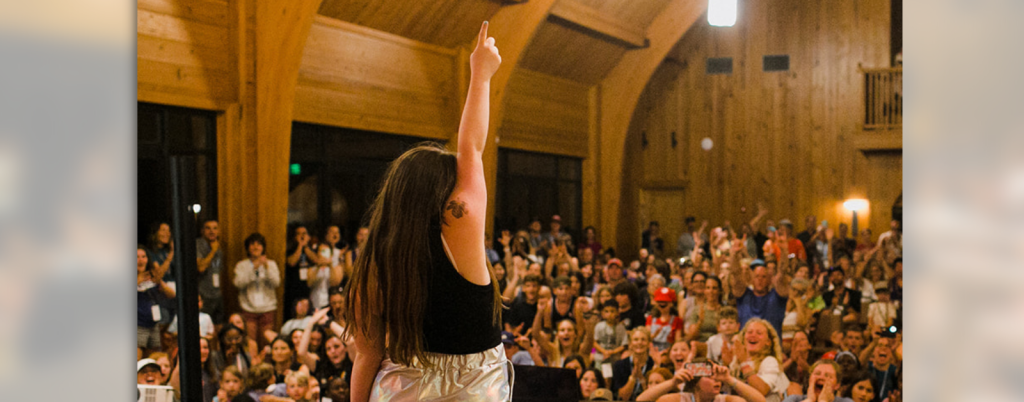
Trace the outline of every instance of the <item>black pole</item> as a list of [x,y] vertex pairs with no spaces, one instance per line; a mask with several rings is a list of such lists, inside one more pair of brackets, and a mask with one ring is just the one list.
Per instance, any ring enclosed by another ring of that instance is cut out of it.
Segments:
[[170,157],[172,196],[172,225],[174,229],[176,261],[180,261],[176,279],[176,287],[178,307],[178,322],[179,368],[181,400],[185,402],[202,402],[202,383],[199,344],[198,294],[196,249],[195,236],[196,226],[192,209],[195,199],[195,157]]

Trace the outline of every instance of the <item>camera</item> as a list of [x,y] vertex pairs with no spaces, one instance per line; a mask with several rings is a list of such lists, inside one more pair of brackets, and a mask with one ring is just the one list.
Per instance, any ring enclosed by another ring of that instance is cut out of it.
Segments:
[[883,338],[895,338],[897,333],[899,332],[899,328],[895,325],[891,325],[890,327],[884,328],[880,331],[879,336]]

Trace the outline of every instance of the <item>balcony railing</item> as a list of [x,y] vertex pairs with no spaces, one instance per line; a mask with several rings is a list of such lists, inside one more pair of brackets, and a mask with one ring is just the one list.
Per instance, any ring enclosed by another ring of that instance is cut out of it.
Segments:
[[860,69],[865,75],[865,111],[864,130],[882,130],[902,128],[902,67],[890,68]]

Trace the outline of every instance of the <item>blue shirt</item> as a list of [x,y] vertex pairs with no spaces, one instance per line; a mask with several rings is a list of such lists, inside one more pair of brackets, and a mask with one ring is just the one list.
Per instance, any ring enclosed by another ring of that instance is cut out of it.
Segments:
[[760,297],[756,296],[750,287],[737,300],[737,306],[739,322],[742,328],[750,318],[756,317],[764,319],[771,323],[778,334],[782,335],[782,323],[785,315],[785,311],[788,298],[780,296],[773,287],[766,295]]

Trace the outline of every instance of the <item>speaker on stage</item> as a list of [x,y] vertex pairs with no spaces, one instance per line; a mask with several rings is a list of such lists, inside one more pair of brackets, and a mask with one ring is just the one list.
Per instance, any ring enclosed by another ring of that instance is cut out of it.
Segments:
[[576,378],[574,369],[514,365],[515,372],[512,402],[558,402],[579,401],[583,399],[580,393],[579,384]]

